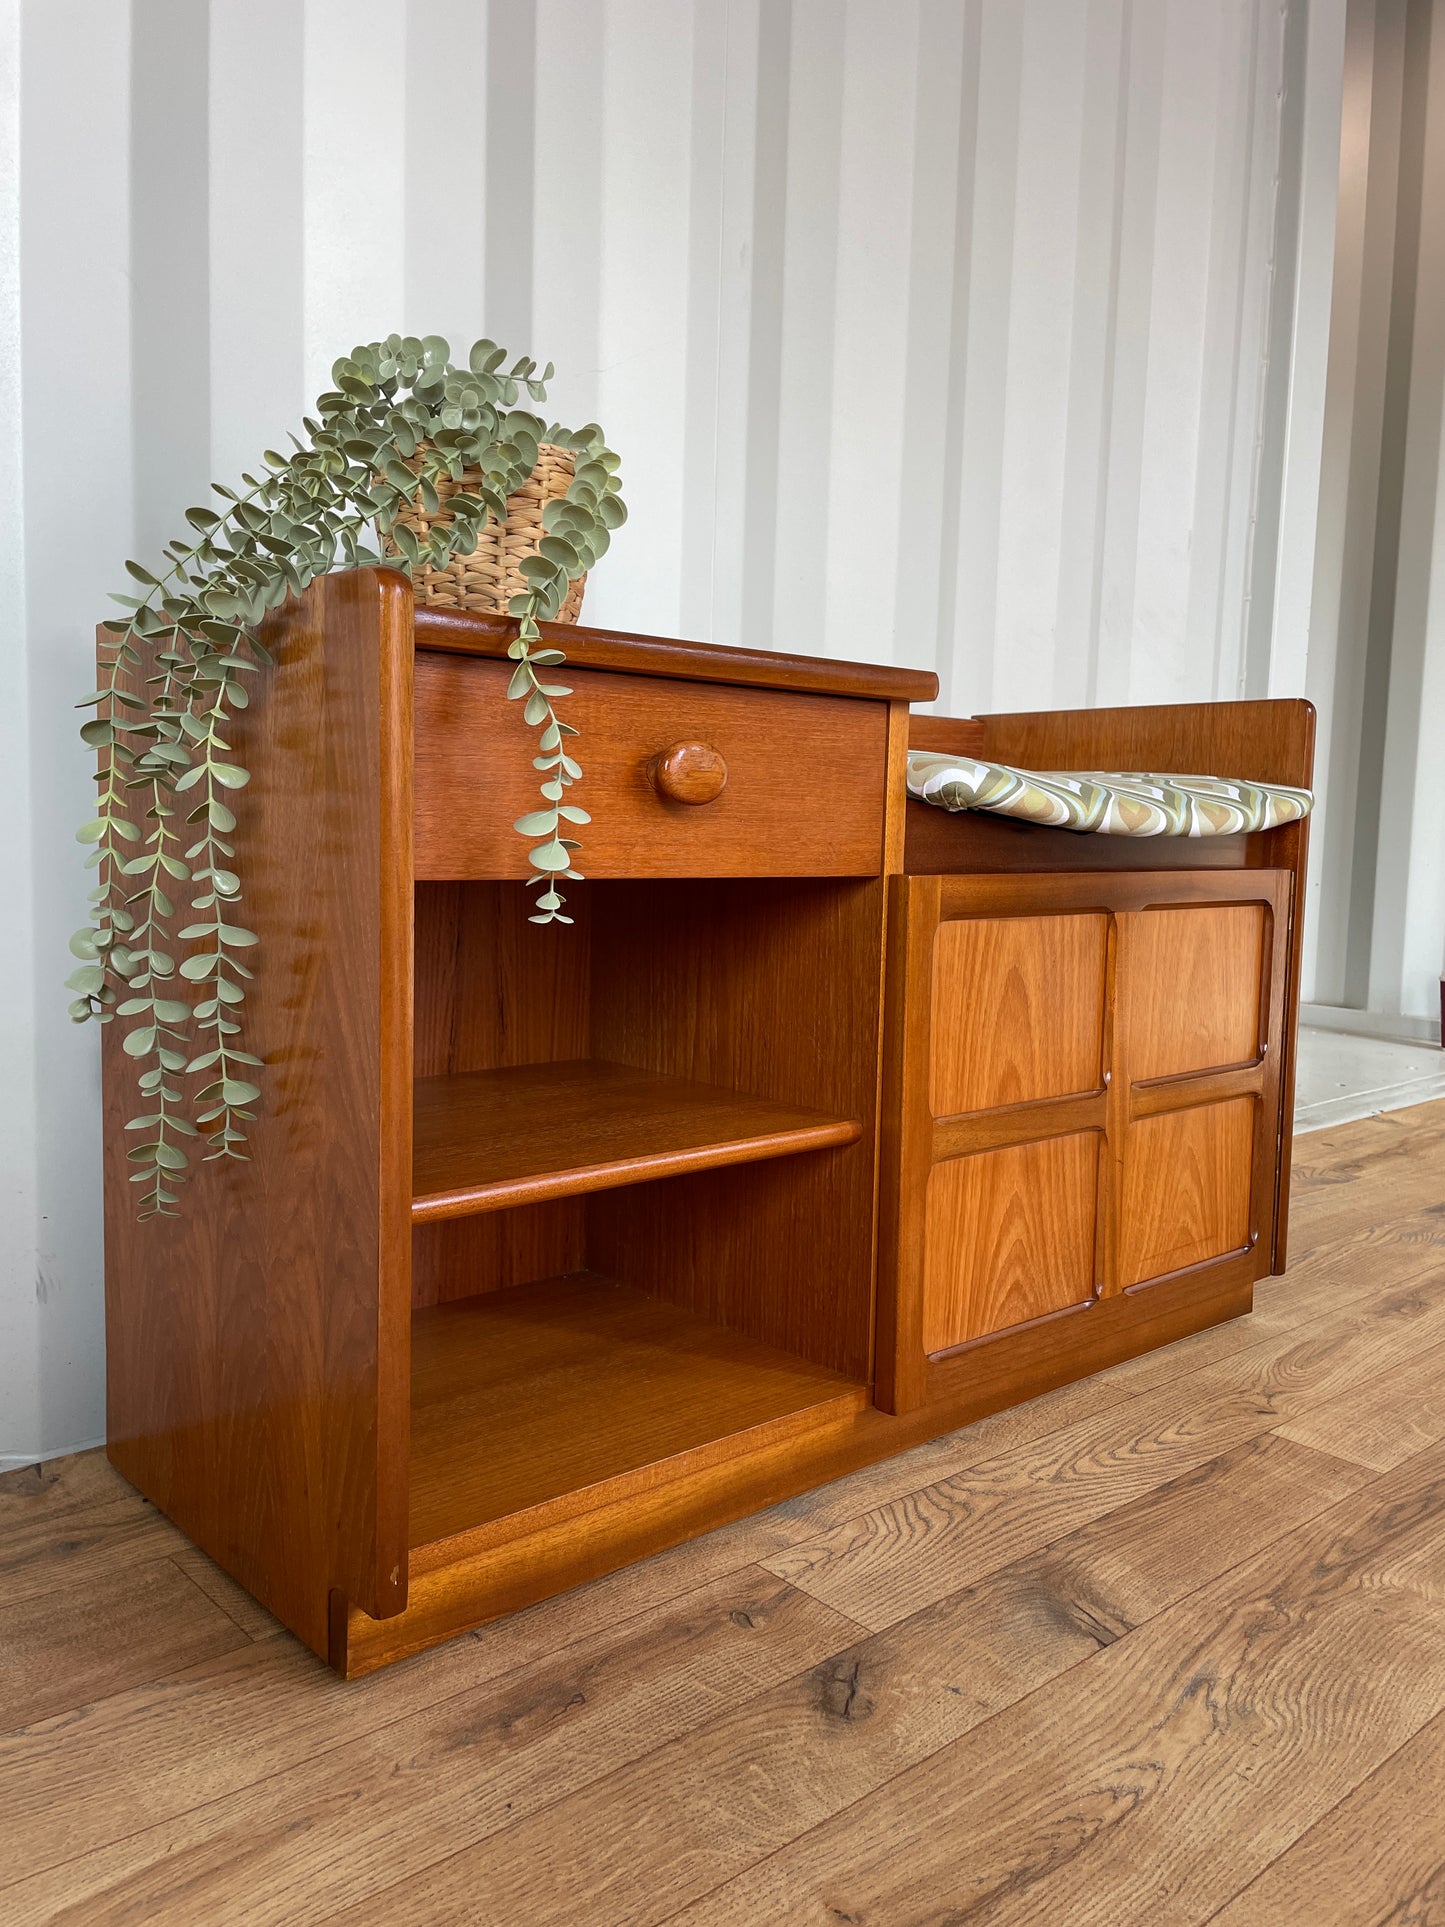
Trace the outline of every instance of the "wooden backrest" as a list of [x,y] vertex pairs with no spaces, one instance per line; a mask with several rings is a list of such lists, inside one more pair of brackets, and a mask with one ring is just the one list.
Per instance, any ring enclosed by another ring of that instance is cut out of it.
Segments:
[[931,715],[912,715],[909,720],[909,748],[982,757],[984,753],[984,726],[981,719],[946,717]]
[[1183,774],[1206,774],[1308,786],[1313,776],[1314,706],[1301,699],[1263,700],[998,714],[972,718],[918,716],[910,719],[910,747],[978,756],[1035,769],[1145,770]]
[[1308,786],[1313,774],[1314,706],[1299,698],[991,715],[978,719],[983,725],[984,754],[993,759],[1040,769],[1140,770],[1220,776]]

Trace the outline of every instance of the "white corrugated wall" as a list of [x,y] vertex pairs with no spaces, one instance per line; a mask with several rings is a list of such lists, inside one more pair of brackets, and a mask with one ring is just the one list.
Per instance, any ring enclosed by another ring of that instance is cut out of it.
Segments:
[[[592,590],[592,615],[661,632],[937,664],[957,706],[1233,694],[1245,672],[1243,615],[1271,255],[1283,14],[1265,0],[991,0],[543,0],[534,7],[463,0],[148,0],[134,9],[131,204],[138,529],[155,541],[211,476],[231,474],[300,413],[351,341],[393,328],[495,338],[558,363],[558,410],[603,419],[624,457],[635,520]],[[37,17],[68,47],[64,0]]]
[[1314,827],[1308,939],[1315,970],[1306,987],[1317,1022],[1416,1039],[1439,1039],[1440,981],[1445,968],[1445,577],[1445,0],[1350,0],[1336,265],[1307,691],[1319,709],[1321,753],[1329,778]]
[[[1281,632],[1270,619],[1311,500],[1313,389],[1284,408],[1296,287],[1319,267],[1297,215],[1332,178],[1329,32],[1307,79],[1305,14],[1279,0],[493,0],[0,0],[8,166],[0,180],[0,349],[21,342],[20,439],[0,452],[10,538],[0,559],[6,626],[0,711],[5,1090],[0,1322],[0,1463],[97,1437],[101,1429],[95,1038],[69,1032],[58,984],[85,890],[69,834],[88,792],[69,705],[87,685],[91,630],[126,555],[152,553],[212,478],[231,479],[300,417],[338,352],[388,329],[493,337],[557,363],[556,410],[603,421],[623,457],[632,519],[588,591],[589,619],[643,630],[938,668],[948,709],[1184,699],[1301,689],[1307,604]],[[1300,88],[1325,137],[1291,185],[1289,115]],[[1308,34],[1341,14],[1340,0],[1317,0]],[[15,356],[0,352],[0,393],[11,399]]]

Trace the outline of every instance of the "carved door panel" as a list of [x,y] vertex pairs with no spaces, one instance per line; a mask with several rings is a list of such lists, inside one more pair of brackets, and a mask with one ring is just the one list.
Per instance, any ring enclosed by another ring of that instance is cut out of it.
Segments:
[[1099,1300],[1212,1264],[1254,1265],[1270,1245],[1279,1131],[1279,1068],[1288,872],[1179,872],[895,879],[890,970],[890,1038],[880,1253],[878,1403],[902,1412],[946,1391],[951,1357],[1040,1320],[1085,1314]]

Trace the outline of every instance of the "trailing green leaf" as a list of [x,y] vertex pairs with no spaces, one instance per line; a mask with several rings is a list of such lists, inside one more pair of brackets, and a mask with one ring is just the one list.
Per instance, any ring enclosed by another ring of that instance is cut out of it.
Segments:
[[[128,615],[104,623],[99,686],[78,706],[95,711],[80,733],[98,757],[96,814],[76,833],[96,874],[90,922],[70,945],[81,966],[66,979],[73,1019],[125,1023],[124,1051],[135,1060],[143,1110],[125,1126],[144,1136],[128,1153],[142,1218],[173,1214],[190,1161],[186,1141],[204,1137],[206,1158],[240,1158],[261,1092],[259,1057],[243,1048],[244,1004],[258,937],[231,916],[244,891],[232,837],[250,777],[227,738],[231,717],[252,700],[242,681],[273,664],[256,631],[266,615],[329,570],[386,564],[406,574],[472,551],[487,520],[505,521],[508,499],[530,479],[543,441],[573,450],[577,467],[565,498],[545,504],[538,550],[521,564],[526,587],[509,605],[518,622],[509,692],[537,732],[543,808],[518,818],[540,889],[532,922],[565,922],[557,878],[576,878],[575,841],[558,830],[589,818],[561,798],[583,772],[562,744],[577,733],[554,709],[568,687],[539,675],[566,660],[539,632],[625,519],[616,458],[595,423],[574,431],[530,413],[519,397],[543,402],[552,371],[482,340],[457,369],[444,338],[391,335],[342,357],[289,456],[267,449],[264,475],[243,475],[244,492],[213,482],[221,507],[185,511],[194,540],[168,543],[163,574],[128,559],[124,567],[143,594],[111,596]],[[425,542],[399,518],[414,500],[434,519]],[[450,496],[442,520],[440,481],[455,489],[469,468],[486,479]],[[179,1078],[201,1080],[184,1097]]]

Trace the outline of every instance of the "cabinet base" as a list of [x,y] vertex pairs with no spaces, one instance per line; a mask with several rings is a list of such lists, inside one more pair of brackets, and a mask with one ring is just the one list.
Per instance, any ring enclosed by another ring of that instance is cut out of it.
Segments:
[[625,1493],[589,1507],[580,1493],[558,1516],[540,1508],[411,1551],[408,1604],[400,1615],[375,1620],[334,1591],[330,1601],[329,1664],[346,1677],[359,1676],[1005,1408],[1251,1310],[1255,1254],[1242,1253],[1140,1291],[1096,1302],[1080,1314],[997,1334],[933,1365],[926,1405],[898,1417],[845,1397],[818,1411],[806,1428],[778,1436],[739,1435],[731,1452],[710,1451],[702,1464],[658,1465]]

